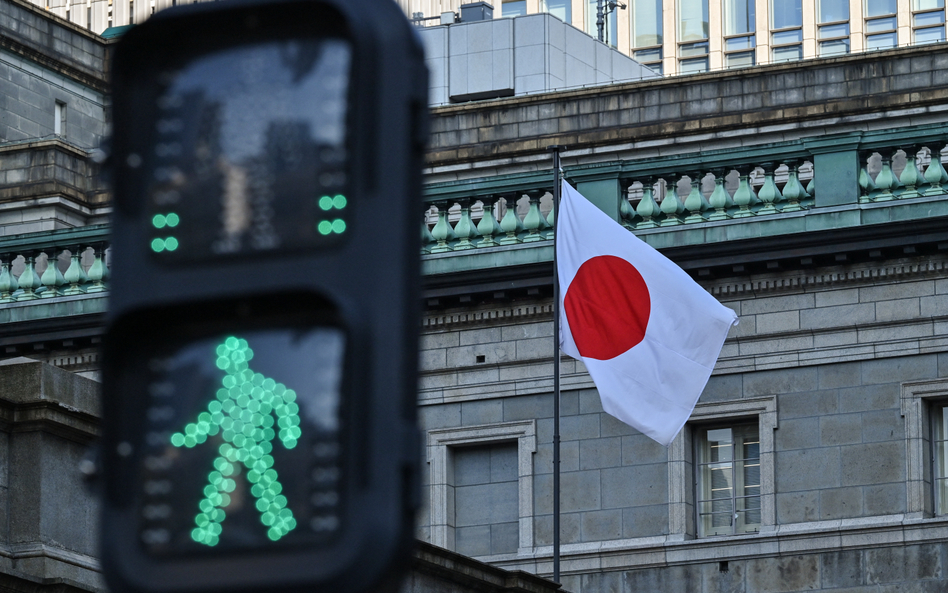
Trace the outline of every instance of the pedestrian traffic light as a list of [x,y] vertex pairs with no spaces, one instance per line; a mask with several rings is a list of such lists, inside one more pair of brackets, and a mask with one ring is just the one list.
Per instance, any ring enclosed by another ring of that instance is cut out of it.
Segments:
[[427,110],[427,77],[420,42],[392,0],[232,0],[168,8],[129,30],[114,49],[111,172],[114,192],[111,289],[103,358],[103,492],[101,556],[109,588],[118,593],[198,593],[210,591],[377,591],[393,586],[408,557],[417,502],[420,447],[415,417],[420,262],[416,229]]

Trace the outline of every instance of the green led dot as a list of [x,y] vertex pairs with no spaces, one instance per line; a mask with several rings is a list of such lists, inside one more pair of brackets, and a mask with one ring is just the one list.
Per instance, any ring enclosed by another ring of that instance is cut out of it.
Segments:
[[322,210],[326,211],[330,210],[333,206],[334,201],[333,198],[327,195],[323,195],[319,200],[319,206]]
[[160,229],[166,226],[167,222],[166,216],[162,214],[157,214],[152,218],[152,223],[154,227]]
[[175,227],[180,223],[180,218],[177,214],[172,212],[166,215],[166,223],[168,227]]
[[[343,233],[346,229],[346,222],[342,219],[337,219],[332,222],[331,226],[332,232],[339,234]],[[171,249],[169,246],[169,250]]]
[[344,195],[339,194],[334,197],[332,201],[332,205],[337,209],[341,209],[345,208],[347,204],[347,200]]
[[171,443],[176,447],[180,447],[184,445],[185,439],[184,435],[180,433],[176,433],[171,436]]
[[[329,220],[324,220],[319,223],[317,228],[320,234],[325,235],[329,235],[332,231],[332,222],[328,221]],[[156,251],[160,251],[157,248]]]
[[[151,247],[154,252],[162,252],[165,248],[165,240],[158,238],[154,238],[151,243]],[[327,232],[323,234],[328,234]]]
[[169,251],[173,251],[177,249],[178,245],[178,240],[174,237],[168,237],[165,241],[165,248]]

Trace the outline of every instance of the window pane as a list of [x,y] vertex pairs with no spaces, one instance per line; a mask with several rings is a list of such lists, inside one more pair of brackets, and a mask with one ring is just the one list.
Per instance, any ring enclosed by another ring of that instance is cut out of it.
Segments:
[[945,7],[944,0],[913,0],[912,10],[916,11],[943,8]]
[[662,60],[662,48],[655,48],[653,49],[635,51],[633,56],[636,61],[644,63]]
[[730,51],[746,49],[751,49],[755,47],[755,35],[732,38],[725,40],[725,50]]
[[747,67],[755,65],[755,57],[754,52],[743,52],[726,55],[726,66],[729,68]]
[[745,33],[750,33],[755,31],[755,0],[725,0],[724,6],[725,30],[725,35],[735,35]]
[[678,0],[679,16],[680,41],[692,41],[709,38],[709,15],[708,0]]
[[942,11],[935,11],[937,12],[932,12],[917,14],[914,17],[914,25],[918,27],[943,23],[945,19],[945,13]]
[[773,51],[773,61],[789,61],[802,59],[802,46],[784,46],[786,47],[774,48]]
[[684,44],[679,47],[679,55],[682,57],[691,57],[707,55],[708,53],[709,46],[707,42],[700,43]]
[[819,22],[822,23],[849,20],[849,0],[819,0]]
[[802,26],[802,0],[771,0],[772,22],[772,28],[777,29]]
[[915,31],[915,43],[920,44],[944,41],[945,39],[945,27],[940,27],[928,28]]
[[842,23],[842,24],[823,26],[819,27],[819,37],[822,39],[849,36],[849,23]]
[[515,0],[502,3],[502,17],[512,17],[524,15],[526,14],[526,0]]
[[558,18],[566,23],[571,23],[571,5],[570,0],[542,0],[542,10]]
[[759,530],[761,519],[760,476],[760,445],[757,425],[744,425],[731,428],[721,428],[702,431],[697,434],[697,480],[697,513],[699,537],[711,535],[725,535]]
[[632,47],[644,47],[663,44],[662,13],[662,0],[633,0],[631,8],[632,28]]
[[840,39],[838,40],[820,42],[819,49],[819,53],[820,57],[828,57],[837,55],[841,55],[849,53],[850,43],[849,39]]
[[895,31],[891,33],[888,33],[879,35],[867,36],[867,49],[871,50],[876,49],[883,49],[896,47],[897,40]]
[[896,18],[889,18],[877,19],[866,21],[866,32],[870,33],[893,30],[896,28]]
[[876,16],[890,14],[895,14],[897,10],[897,0],[866,0],[866,16]]
[[773,33],[772,38],[772,45],[780,45],[790,43],[798,43],[802,41],[802,30],[796,29],[797,30],[785,31],[777,33]]

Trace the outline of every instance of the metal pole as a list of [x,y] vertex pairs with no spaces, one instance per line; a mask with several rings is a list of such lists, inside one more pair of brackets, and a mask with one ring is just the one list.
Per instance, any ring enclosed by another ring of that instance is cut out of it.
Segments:
[[604,6],[605,0],[597,0],[597,18],[598,40],[601,42],[605,42],[604,25]]
[[561,194],[561,171],[560,151],[565,149],[565,146],[555,145],[548,147],[553,153],[554,188],[553,193],[554,231],[553,278],[553,295],[554,373],[553,466],[553,581],[560,584],[560,347],[559,343],[560,327],[560,313],[559,308],[560,292],[557,267],[556,244],[558,233],[557,228],[560,216],[559,209]]

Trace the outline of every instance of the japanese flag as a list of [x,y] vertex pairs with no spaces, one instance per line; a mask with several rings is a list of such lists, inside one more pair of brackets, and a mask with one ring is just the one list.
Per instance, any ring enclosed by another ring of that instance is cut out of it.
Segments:
[[623,228],[564,181],[557,223],[556,251],[560,293],[560,346],[565,353],[584,362],[599,392],[605,411],[665,446],[670,444],[688,419],[709,378],[730,327],[738,322],[735,312],[722,305],[673,262]]

